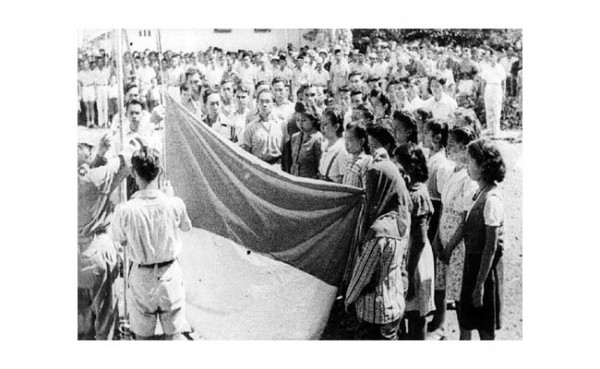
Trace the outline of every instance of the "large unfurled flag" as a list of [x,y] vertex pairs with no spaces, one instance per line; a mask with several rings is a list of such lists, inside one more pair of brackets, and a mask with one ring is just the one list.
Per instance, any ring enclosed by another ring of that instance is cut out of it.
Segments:
[[297,178],[277,170],[228,141],[198,120],[170,96],[166,96],[165,134],[166,156],[166,172],[176,194],[185,201],[194,229],[183,234],[183,250],[180,256],[186,289],[187,317],[194,330],[207,339],[318,339],[323,331],[343,275],[356,228],[363,197],[361,189],[308,179]]

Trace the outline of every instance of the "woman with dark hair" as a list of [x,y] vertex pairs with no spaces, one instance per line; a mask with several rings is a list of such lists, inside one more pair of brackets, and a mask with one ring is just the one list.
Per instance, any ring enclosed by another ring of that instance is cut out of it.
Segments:
[[391,113],[391,102],[387,95],[382,92],[381,90],[373,89],[371,93],[369,98],[374,111],[375,119],[376,122],[389,117]]
[[404,314],[405,302],[404,297],[406,282],[403,259],[405,251],[410,218],[408,207],[410,202],[405,184],[397,168],[390,159],[387,149],[392,149],[395,143],[392,134],[384,127],[377,125],[367,128],[369,145],[374,157],[366,176],[366,203],[362,229],[367,229],[352,272],[345,300],[346,309],[353,305],[358,319],[364,329],[360,329],[356,332],[365,332],[364,336],[358,337],[364,339],[374,339],[397,340],[399,323]]
[[359,105],[352,109],[351,120],[352,121],[362,122],[367,128],[369,126],[375,123],[375,115],[371,107],[364,103],[359,104]]
[[461,332],[460,340],[471,340],[471,330],[477,329],[481,340],[494,340],[496,330],[501,328],[501,317],[503,294],[503,264],[502,260],[504,211],[501,194],[498,189],[497,183],[502,182],[506,173],[505,163],[497,147],[488,140],[480,139],[468,145],[468,173],[471,179],[478,183],[479,189],[474,198],[475,202],[467,214],[464,228],[465,256],[460,303],[458,311],[459,324]]
[[427,110],[431,111],[433,118],[447,119],[451,117],[458,106],[455,100],[444,92],[444,86],[446,82],[446,79],[441,77],[429,77],[428,90],[433,96],[426,100],[423,106]]
[[322,151],[322,146],[323,136],[320,130],[320,121],[319,117],[315,111],[309,107],[307,103],[301,102],[297,102],[295,108],[296,125],[300,128],[300,132],[294,133],[291,138],[292,158],[291,174],[302,177],[317,179],[319,174],[318,169]]
[[454,302],[457,307],[460,303],[460,293],[465,252],[463,243],[464,225],[466,214],[472,204],[472,198],[477,189],[477,183],[471,180],[467,173],[468,144],[477,137],[475,131],[466,125],[465,127],[456,127],[449,131],[447,149],[448,159],[454,163],[454,169],[444,184],[441,193],[442,206],[438,229],[432,245],[436,258],[435,294],[436,311],[428,328],[431,332],[427,339],[438,340],[445,339],[446,301]]
[[343,118],[343,111],[337,106],[325,108],[322,119],[322,129],[324,137],[326,141],[323,146],[323,151],[319,166],[319,178],[331,182],[341,183],[345,172],[347,163],[349,159],[342,136],[344,131]]
[[393,122],[394,134],[395,138],[399,145],[406,143],[418,143],[418,128],[417,123],[413,115],[406,111],[396,111],[393,115]]
[[348,185],[361,188],[365,188],[365,178],[367,170],[373,159],[371,155],[369,155],[370,151],[368,144],[368,136],[366,127],[362,123],[352,122],[347,125],[344,135],[345,146],[348,153],[352,156],[348,163],[347,169],[341,184]]
[[408,277],[408,288],[406,296],[406,316],[408,323],[408,337],[412,340],[424,340],[426,335],[426,316],[435,309],[434,298],[434,263],[432,249],[427,234],[429,221],[433,212],[433,206],[425,183],[428,178],[428,174],[426,160],[422,150],[414,143],[406,143],[399,146],[394,153],[394,157],[404,175],[409,191],[411,203],[410,211],[411,215],[411,226],[406,264],[406,270]]

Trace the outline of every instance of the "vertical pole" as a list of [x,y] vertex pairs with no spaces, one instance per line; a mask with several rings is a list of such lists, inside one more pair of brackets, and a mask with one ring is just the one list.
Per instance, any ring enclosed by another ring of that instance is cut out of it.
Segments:
[[[124,110],[124,96],[123,75],[124,71],[123,66],[123,30],[119,29],[114,31],[115,52],[116,68],[118,87],[119,121],[120,143],[121,152],[125,147],[124,121],[125,117]],[[128,277],[129,263],[127,255],[127,244],[123,248],[123,268],[124,288],[123,292],[124,306],[124,319],[128,324],[127,290],[128,284]],[[121,202],[126,201],[127,185],[126,180],[122,180],[120,187],[120,198]],[[129,339],[128,332],[124,332],[125,339]]]

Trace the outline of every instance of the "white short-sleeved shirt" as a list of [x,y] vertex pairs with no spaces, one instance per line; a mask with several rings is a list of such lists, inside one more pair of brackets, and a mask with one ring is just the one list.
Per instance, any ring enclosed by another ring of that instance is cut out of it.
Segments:
[[[344,139],[340,138],[336,143],[330,146],[328,141],[324,141],[322,154],[319,165],[319,173],[323,176],[327,175],[330,179],[341,184],[341,181],[346,172],[348,161],[352,158],[346,151]],[[332,160],[335,160],[331,166],[328,174],[326,169],[328,169]]]
[[436,101],[434,95],[425,101],[423,107],[431,111],[434,119],[442,119],[449,118],[454,112],[458,107],[456,101],[452,98],[444,93],[440,101]]
[[187,230],[191,229],[191,223],[184,203],[180,198],[167,196],[161,190],[140,190],[133,195],[131,200],[120,204],[116,207],[111,226],[113,240],[120,243],[127,242],[127,246],[131,253],[131,259],[134,263],[147,265],[169,261],[177,258],[181,251],[182,243],[178,229]]
[[499,64],[497,64],[493,67],[489,67],[482,71],[481,78],[488,84],[501,84],[506,78],[506,74],[504,68]]
[[501,200],[497,195],[488,197],[484,206],[484,224],[488,226],[500,226],[504,219],[504,211],[503,204]]
[[[487,226],[500,226],[504,220],[504,209],[502,200],[497,196],[489,196],[486,201],[484,205],[484,224]],[[471,211],[473,206],[476,202],[478,198],[471,202],[468,208],[467,217],[468,217]],[[481,194],[478,195],[481,196]]]

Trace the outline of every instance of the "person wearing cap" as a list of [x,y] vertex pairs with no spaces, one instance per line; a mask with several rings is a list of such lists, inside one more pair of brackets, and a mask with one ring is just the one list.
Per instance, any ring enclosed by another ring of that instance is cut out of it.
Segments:
[[126,145],[124,151],[114,158],[107,159],[105,156],[112,144],[109,133],[101,138],[95,156],[91,156],[95,145],[89,138],[80,137],[78,144],[78,340],[106,340],[112,338],[115,326],[118,321],[117,298],[114,283],[119,273],[117,264],[117,251],[107,234],[114,205],[111,201],[111,196],[128,174],[132,152],[140,145],[139,141]]
[[182,246],[180,231],[191,231],[191,221],[187,213],[185,203],[179,198],[174,196],[172,188],[168,183],[163,189],[159,189],[159,175],[162,170],[161,155],[156,149],[144,146],[135,152],[131,158],[132,170],[136,183],[140,189],[130,200],[116,206],[111,227],[112,240],[126,248],[132,264],[129,273],[130,311],[130,327],[137,340],[151,339],[154,335],[158,318],[166,340],[183,339],[182,333],[189,327],[185,317],[185,292],[182,272],[178,259]]
[[326,50],[324,49],[320,49],[318,52],[319,57],[322,58],[323,62],[324,62],[323,67],[326,71],[330,72],[331,64],[332,64],[330,60],[329,61],[329,56]]
[[334,51],[334,62],[331,66],[330,73],[331,89],[335,96],[337,95],[340,87],[346,84],[349,73],[350,73],[348,63],[343,57],[341,48],[336,48]]

